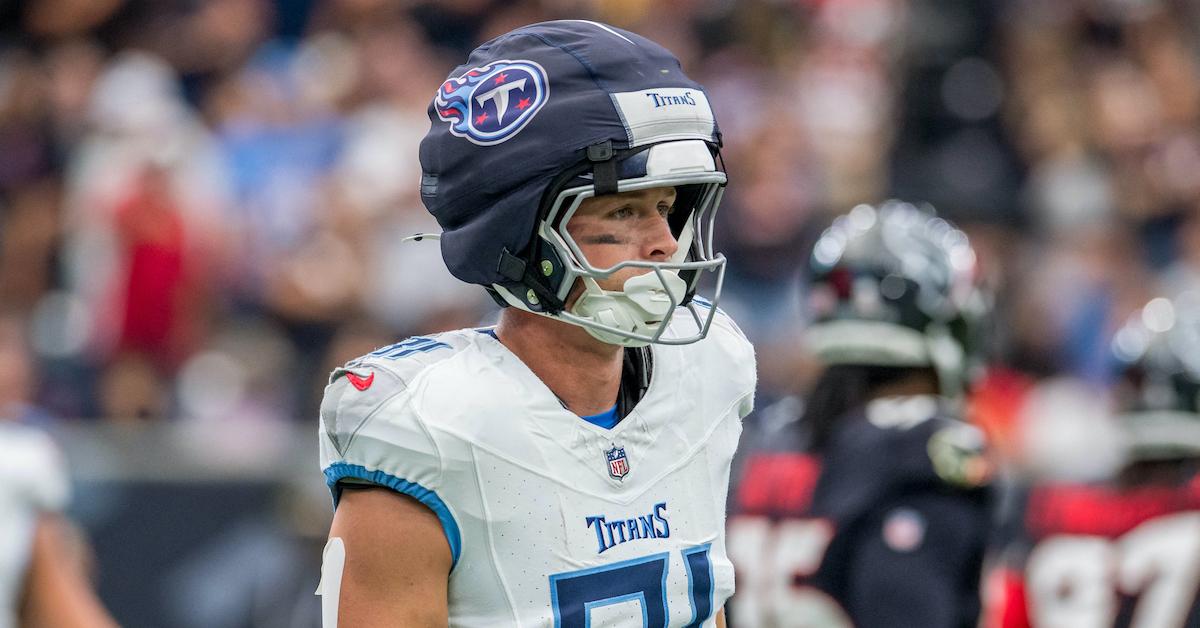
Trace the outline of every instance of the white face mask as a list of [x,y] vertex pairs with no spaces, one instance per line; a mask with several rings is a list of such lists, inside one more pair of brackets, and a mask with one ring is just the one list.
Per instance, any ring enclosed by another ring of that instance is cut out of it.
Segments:
[[[565,303],[578,282],[585,290],[569,309],[548,315],[529,305],[538,302],[525,293],[515,294],[501,285],[492,285],[494,292],[511,306],[582,327],[601,342],[629,347],[657,344],[682,345],[704,338],[713,320],[724,279],[725,258],[712,249],[712,228],[727,177],[718,168],[709,147],[698,139],[660,143],[647,149],[644,177],[619,180],[617,191],[623,193],[665,187],[699,186],[688,208],[688,217],[675,236],[679,247],[671,259],[663,261],[629,260],[604,269],[592,265],[565,226],[586,199],[595,197],[591,182],[560,191],[539,226],[537,237],[556,254],[564,275],[557,285],[555,297]],[[704,271],[716,275],[709,299],[686,304],[682,309],[696,328],[665,334],[668,324]],[[627,279],[620,290],[603,290],[598,283],[624,268],[646,269],[644,273]]]
[[584,291],[569,312],[579,318],[597,322],[604,326],[625,332],[630,335],[620,335],[599,327],[584,326],[588,333],[602,342],[629,347],[645,346],[650,342],[636,337],[655,337],[660,329],[668,324],[675,309],[682,301],[687,291],[687,285],[674,270],[665,270],[660,273],[650,272],[628,278],[621,291],[607,291],[600,288],[596,281],[590,277],[583,279]]

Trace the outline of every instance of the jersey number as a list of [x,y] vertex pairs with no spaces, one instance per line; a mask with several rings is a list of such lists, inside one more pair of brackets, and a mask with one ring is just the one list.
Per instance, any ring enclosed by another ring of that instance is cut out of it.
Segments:
[[[666,595],[669,554],[662,553],[608,565],[550,576],[551,600],[556,628],[584,628],[590,625],[589,615],[593,609],[633,600],[639,601],[645,628],[666,628],[669,614]],[[687,571],[692,618],[687,627],[698,627],[712,615],[714,594],[712,569],[709,557],[710,543],[681,551]]]
[[729,526],[728,537],[729,551],[737,569],[741,593],[735,597],[730,609],[734,626],[801,627],[848,628],[852,625],[845,612],[837,602],[819,589],[798,584],[818,571],[835,530],[828,521],[817,519],[793,519],[775,523],[764,517],[743,516],[734,519]]
[[1029,606],[1034,624],[1075,628],[1107,628],[1113,625],[1119,610],[1119,594],[1138,598],[1130,624],[1131,628],[1177,628],[1182,627],[1196,598],[1200,577],[1200,513],[1193,512],[1154,519],[1139,526],[1114,541],[1095,536],[1056,536],[1039,543],[1030,555],[1026,577],[1030,593]]

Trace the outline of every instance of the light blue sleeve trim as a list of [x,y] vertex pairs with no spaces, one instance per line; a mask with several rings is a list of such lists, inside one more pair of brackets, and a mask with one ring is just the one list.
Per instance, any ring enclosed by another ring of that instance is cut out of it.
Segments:
[[457,564],[461,551],[461,534],[458,524],[443,500],[433,491],[418,484],[401,479],[379,470],[372,471],[360,465],[342,462],[336,462],[325,468],[324,473],[327,484],[333,496],[335,509],[340,499],[341,489],[337,483],[344,478],[353,478],[386,487],[413,498],[429,508],[436,514],[442,526],[452,553],[452,570]]

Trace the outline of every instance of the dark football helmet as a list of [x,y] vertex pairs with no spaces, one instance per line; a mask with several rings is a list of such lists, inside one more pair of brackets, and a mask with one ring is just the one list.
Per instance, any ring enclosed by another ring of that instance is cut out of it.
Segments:
[[[420,148],[422,201],[442,226],[441,250],[449,270],[461,280],[485,286],[499,303],[581,326],[605,342],[633,347],[649,343],[682,344],[703,338],[717,309],[692,303],[702,271],[716,272],[711,304],[718,301],[726,260],[712,248],[712,226],[727,178],[719,165],[720,135],[703,88],[684,74],[677,59],[664,48],[635,34],[595,22],[566,20],[523,27],[481,45],[441,86],[428,111],[432,125]],[[669,221],[680,248],[674,258],[664,262],[630,260],[605,269],[591,265],[565,227],[585,198],[658,187],[675,187],[677,199]],[[626,281],[623,290],[602,290],[596,282],[628,266],[648,271]],[[685,306],[697,325],[693,334],[664,334],[678,306]],[[575,285],[582,284],[583,294],[568,307],[568,297]]]
[[937,372],[942,392],[953,397],[961,392],[971,356],[977,353],[976,333],[988,306],[976,282],[976,257],[966,235],[928,207],[892,200],[877,206],[860,205],[836,219],[815,244],[811,257],[811,288],[809,294],[809,310],[814,321],[807,333],[807,343],[823,363],[896,367],[931,367]]
[[1173,299],[1155,298],[1138,310],[1114,336],[1111,347],[1117,368],[1114,392],[1117,413],[1129,437],[1131,457],[1135,460],[1160,460],[1200,456],[1200,295],[1190,291]]

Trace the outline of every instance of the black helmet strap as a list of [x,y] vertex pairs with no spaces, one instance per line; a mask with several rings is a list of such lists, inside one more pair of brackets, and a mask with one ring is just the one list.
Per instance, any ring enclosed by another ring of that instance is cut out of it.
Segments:
[[617,161],[614,157],[614,152],[611,140],[604,141],[587,147],[586,154],[588,161],[592,163],[593,179],[593,185],[596,196],[615,194],[618,190]]

